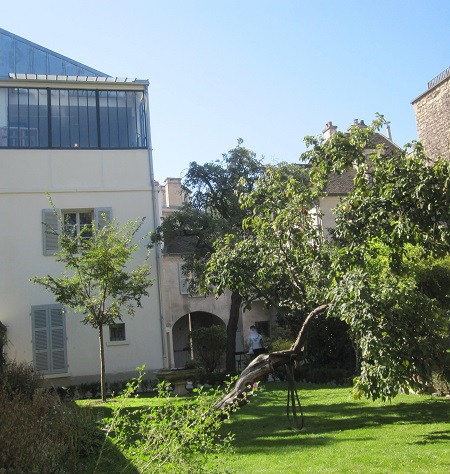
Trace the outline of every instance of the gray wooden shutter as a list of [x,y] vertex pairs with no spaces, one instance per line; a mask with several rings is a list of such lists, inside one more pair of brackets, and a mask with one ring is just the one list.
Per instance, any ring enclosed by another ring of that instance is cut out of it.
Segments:
[[105,226],[107,222],[112,222],[112,208],[110,207],[107,207],[103,208],[95,208],[94,211],[94,219],[98,230]]
[[49,310],[50,345],[51,349],[51,369],[52,373],[59,373],[67,371],[67,364],[65,322],[65,317],[62,313],[62,309],[61,306],[55,305],[50,305]]
[[59,219],[60,211],[56,210],[57,214],[56,215],[53,209],[42,209],[42,222],[43,244],[43,251],[44,255],[52,255],[58,251],[59,247],[59,243],[60,223]]
[[33,339],[33,346],[35,369],[44,374],[50,373],[50,358],[48,325],[47,306],[36,306],[32,308],[32,317]]
[[67,372],[67,352],[65,322],[65,317],[62,313],[62,307],[57,305],[32,306],[33,349],[35,368],[41,373],[45,375],[57,373],[63,373]]

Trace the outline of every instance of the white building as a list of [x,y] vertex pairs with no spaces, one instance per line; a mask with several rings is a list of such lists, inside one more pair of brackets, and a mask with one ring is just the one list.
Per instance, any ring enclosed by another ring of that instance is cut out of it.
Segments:
[[[122,223],[137,218],[146,217],[143,233],[154,229],[157,222],[157,205],[153,177],[149,121],[147,81],[112,78],[102,73],[0,29],[0,253],[0,320],[7,328],[8,344],[5,351],[9,358],[33,363],[48,378],[66,384],[91,378],[97,380],[100,370],[97,331],[80,323],[81,317],[68,308],[56,306],[52,294],[30,283],[31,276],[59,275],[63,268],[54,261],[55,242],[45,236],[42,222],[52,215],[45,211],[50,206],[44,193],[49,192],[55,205],[63,216],[69,216],[75,225],[97,218],[102,211]],[[150,289],[150,296],[142,300],[143,308],[138,308],[134,319],[125,315],[121,325],[104,329],[107,380],[120,379],[134,372],[135,367],[145,364],[148,371],[167,366],[164,349],[165,333],[161,308],[157,257],[154,251],[150,262],[156,282]],[[141,264],[146,252],[143,248],[135,261]]]

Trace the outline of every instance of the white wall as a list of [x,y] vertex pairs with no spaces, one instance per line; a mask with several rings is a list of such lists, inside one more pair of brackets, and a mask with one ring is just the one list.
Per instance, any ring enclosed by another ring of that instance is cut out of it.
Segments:
[[[0,150],[0,249],[1,255],[0,278],[0,320],[6,325],[9,342],[7,353],[9,357],[25,361],[32,361],[32,332],[30,310],[32,305],[54,304],[53,295],[38,286],[33,286],[29,280],[30,276],[59,275],[62,269],[53,256],[44,256],[42,249],[42,209],[50,207],[44,192],[49,191],[56,207],[75,209],[79,208],[112,207],[113,215],[121,223],[140,217],[147,217],[141,233],[153,230],[152,194],[149,171],[149,158],[147,150],[94,151],[74,150]],[[150,296],[142,300],[143,308],[137,310],[134,319],[124,316],[128,344],[106,346],[106,368],[108,373],[118,373],[134,371],[135,367],[146,364],[147,369],[157,369],[163,366],[162,334],[157,284],[150,288]],[[80,323],[80,316],[68,310],[66,317],[67,346],[69,370],[66,376],[99,375],[99,354],[97,331]],[[153,270],[153,278],[156,278],[155,257],[154,251],[150,260]],[[136,257],[136,263],[141,263],[145,255],[145,248]]]

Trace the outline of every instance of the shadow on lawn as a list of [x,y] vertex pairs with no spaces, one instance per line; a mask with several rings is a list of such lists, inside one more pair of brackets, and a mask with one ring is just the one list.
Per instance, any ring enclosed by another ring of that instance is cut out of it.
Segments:
[[[258,450],[277,445],[281,448],[290,446],[298,448],[300,438],[302,448],[313,447],[326,444],[346,441],[344,437],[335,438],[333,432],[342,432],[387,425],[397,425],[428,424],[448,421],[448,400],[417,398],[417,401],[399,402],[395,401],[391,404],[385,405],[368,401],[350,401],[350,388],[348,398],[342,395],[342,388],[337,388],[333,397],[333,388],[326,389],[326,394],[317,395],[322,403],[315,403],[314,391],[325,387],[299,388],[298,391],[304,414],[304,428],[299,432],[290,429],[286,414],[287,388],[285,384],[279,384],[275,389],[266,385],[266,390],[248,405],[243,407],[231,425],[231,431],[236,434],[236,440],[241,452]],[[415,442],[420,444],[441,442],[450,440],[450,430],[426,434],[421,441]],[[365,441],[373,438],[362,435],[356,439],[351,438],[355,441]]]
[[[115,444],[107,439],[102,448],[100,448],[87,457],[80,460],[80,465],[77,472],[81,473],[112,474],[116,473],[139,474],[139,470],[126,458]],[[99,402],[87,406],[83,406],[82,409],[91,410],[96,414],[97,418],[111,417],[113,413],[111,408]],[[132,408],[124,410],[131,411],[135,409]],[[100,437],[104,439],[104,432]],[[100,431],[100,427],[97,429]]]

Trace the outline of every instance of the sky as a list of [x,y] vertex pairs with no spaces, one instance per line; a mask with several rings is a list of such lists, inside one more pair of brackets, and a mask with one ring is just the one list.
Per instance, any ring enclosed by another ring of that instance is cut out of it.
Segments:
[[0,27],[24,38],[112,76],[149,79],[150,120],[155,178],[163,184],[165,177],[183,177],[190,162],[204,163],[216,160],[236,145],[239,138],[266,163],[297,162],[305,149],[304,136],[320,134],[330,120],[343,132],[357,119],[370,123],[378,112],[383,114],[390,124],[393,141],[401,146],[418,138],[412,101],[426,90],[429,81],[450,66],[450,1],[446,0],[333,0],[136,0],[129,2],[114,0],[79,0],[72,2],[61,0],[2,2]]

